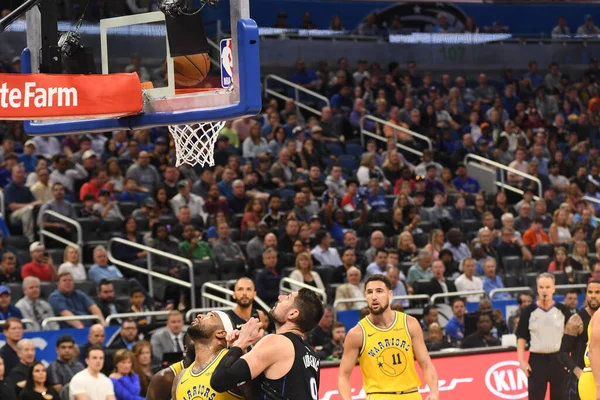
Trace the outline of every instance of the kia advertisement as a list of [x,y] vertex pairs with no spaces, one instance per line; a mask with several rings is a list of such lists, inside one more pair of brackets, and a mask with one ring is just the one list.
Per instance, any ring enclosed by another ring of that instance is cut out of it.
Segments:
[[[527,399],[527,377],[518,367],[517,356],[516,352],[497,353],[439,358],[433,359],[439,379],[440,400],[490,399],[503,399],[508,400]],[[338,367],[321,369],[321,376],[319,396],[320,400],[341,400],[337,390]],[[360,369],[357,365],[354,370],[351,379],[354,400],[366,399],[366,394],[363,388]],[[428,387],[424,385],[420,390],[422,397],[426,398],[429,391]]]

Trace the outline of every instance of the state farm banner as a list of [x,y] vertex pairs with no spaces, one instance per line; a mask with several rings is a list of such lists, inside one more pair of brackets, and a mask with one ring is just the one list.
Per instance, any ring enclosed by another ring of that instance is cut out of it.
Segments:
[[[527,377],[518,367],[517,356],[516,352],[504,352],[487,354],[438,358],[433,359],[439,378],[440,399],[449,400],[482,399],[488,400],[495,399],[515,400],[527,398]],[[319,395],[320,400],[340,400],[337,389],[338,368],[321,368],[321,375]],[[353,391],[353,400],[366,399],[366,394],[363,388],[360,369],[357,365],[354,370],[351,379]],[[420,389],[421,395],[425,399],[429,391],[428,386]],[[422,377],[420,369],[418,374]]]
[[8,120],[13,119],[61,119],[95,117],[116,117],[136,114],[142,111],[142,91],[137,73],[119,73],[106,75],[32,74],[0,74],[0,119]]

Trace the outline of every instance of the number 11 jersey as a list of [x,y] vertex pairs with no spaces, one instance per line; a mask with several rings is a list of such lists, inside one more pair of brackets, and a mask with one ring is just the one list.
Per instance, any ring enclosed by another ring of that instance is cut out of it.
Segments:
[[409,391],[420,386],[421,382],[416,370],[411,338],[408,328],[406,314],[396,311],[394,323],[387,329],[377,328],[367,316],[358,322],[363,332],[363,342],[359,358],[360,367],[362,372],[364,389],[367,394],[374,393],[388,393]]

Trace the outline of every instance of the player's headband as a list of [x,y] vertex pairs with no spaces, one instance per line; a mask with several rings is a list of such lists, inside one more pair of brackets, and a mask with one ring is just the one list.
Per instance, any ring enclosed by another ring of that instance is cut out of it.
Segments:
[[233,325],[230,318],[225,312],[221,311],[211,311],[220,318],[222,322],[224,328],[227,333],[228,334],[229,334],[234,331]]

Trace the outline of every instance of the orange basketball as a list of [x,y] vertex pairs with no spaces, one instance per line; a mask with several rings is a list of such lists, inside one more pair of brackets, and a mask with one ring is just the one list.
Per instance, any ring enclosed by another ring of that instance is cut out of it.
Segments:
[[194,87],[201,83],[206,77],[210,69],[210,60],[207,53],[201,53],[192,55],[173,57],[174,67],[174,77],[176,85],[188,87]]

